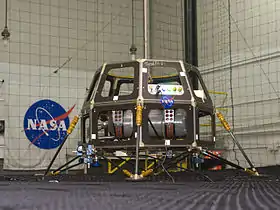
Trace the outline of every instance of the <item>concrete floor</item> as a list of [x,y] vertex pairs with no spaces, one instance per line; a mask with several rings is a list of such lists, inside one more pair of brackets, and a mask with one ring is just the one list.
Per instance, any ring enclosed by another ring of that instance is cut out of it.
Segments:
[[251,177],[235,171],[224,171],[207,174],[213,181],[202,180],[192,173],[183,173],[174,175],[175,183],[173,183],[166,176],[158,179],[142,182],[128,182],[121,179],[109,179],[105,177],[89,176],[64,176],[53,177],[42,180],[36,180],[35,176],[15,174],[1,176],[0,189],[1,193],[0,200],[0,210],[61,210],[81,210],[85,209],[104,210],[136,210],[140,209],[151,210],[159,209],[166,210],[170,209],[179,210],[187,209],[200,210],[214,210],[218,209],[225,210],[250,209],[254,210],[263,209],[279,209],[280,203],[280,184],[277,173],[272,175],[271,171],[278,172],[278,166],[270,171],[270,176],[258,177]]
[[162,209],[168,209],[181,210],[185,209],[204,210],[212,210],[219,209],[223,210],[252,209],[279,209],[280,201],[280,184],[276,182],[259,181],[255,182],[232,181],[228,182],[207,183],[203,182],[189,183],[133,183],[123,182],[114,183],[78,182],[41,183],[15,182],[3,182],[0,186],[1,195],[0,202],[0,209],[5,210],[61,210],[81,210],[85,209],[104,210],[120,210],[143,209],[147,210]]

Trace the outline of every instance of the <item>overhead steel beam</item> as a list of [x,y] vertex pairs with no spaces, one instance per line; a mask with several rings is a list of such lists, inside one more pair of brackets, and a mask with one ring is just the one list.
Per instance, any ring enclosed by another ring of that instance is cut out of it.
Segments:
[[[195,66],[198,66],[198,61],[197,32],[197,1],[195,0],[184,0],[184,42],[185,54],[184,52],[185,58],[185,62],[186,62]],[[194,89],[198,89],[198,81],[196,77],[192,77],[192,82]]]
[[[185,62],[197,67],[198,65],[198,57],[197,30],[197,1],[195,0],[184,0],[184,32],[184,50]],[[195,74],[193,76],[191,72],[190,74],[191,78],[191,82],[194,90],[198,89],[199,85],[198,84],[198,79]],[[200,127],[199,117],[197,117],[196,118],[196,138],[199,139]],[[212,123],[212,127],[213,137],[215,134],[213,121],[214,117],[213,115]],[[198,112],[196,110],[196,115],[198,116]]]

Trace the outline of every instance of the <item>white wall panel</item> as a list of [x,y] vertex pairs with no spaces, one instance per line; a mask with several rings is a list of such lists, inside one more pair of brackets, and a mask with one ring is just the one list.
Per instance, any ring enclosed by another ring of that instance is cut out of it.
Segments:
[[[74,111],[70,114],[70,119],[80,111],[86,89],[89,85],[96,69],[104,62],[113,62],[125,60],[130,60],[129,50],[132,38],[131,19],[131,0],[124,0],[87,0],[83,1],[71,0],[48,0],[44,1],[26,0],[10,0],[9,5],[8,25],[11,32],[11,40],[6,48],[0,40],[0,79],[6,79],[2,86],[0,83],[0,118],[6,120],[5,145],[5,150],[0,146],[0,159],[4,155],[4,168],[9,169],[40,169],[45,168],[56,150],[40,150],[28,141],[23,131],[23,118],[29,106],[41,99],[51,99],[62,105],[67,110],[76,103]],[[182,57],[181,21],[180,4],[179,0],[174,4],[166,0],[152,2],[157,6],[153,8],[153,22],[152,31],[154,35],[162,34],[158,37],[154,36],[152,42],[152,49],[156,58],[166,58],[177,59]],[[137,57],[141,59],[143,52],[143,0],[135,0],[135,40],[137,48]],[[66,153],[71,154],[79,139],[79,125],[64,147],[55,164],[57,166],[66,161]],[[53,72],[67,61],[69,57],[73,58],[56,73]],[[0,6],[0,13],[4,15],[4,5]],[[0,26],[4,26],[3,17],[0,21]],[[157,30],[159,22],[164,26]]]
[[[277,159],[279,140],[279,130],[278,126],[280,122],[279,113],[279,73],[280,56],[279,47],[279,23],[280,19],[279,12],[279,1],[273,0],[265,0],[253,1],[249,0],[231,1],[231,6],[229,9],[227,1],[221,1],[212,0],[208,1],[199,1],[199,26],[200,40],[199,61],[201,70],[208,86],[218,91],[223,91],[229,94],[227,101],[223,106],[229,110],[223,112],[232,125],[230,90],[230,71],[232,67],[232,80],[233,95],[235,132],[241,144],[246,147],[246,151],[258,166],[272,165],[278,163]],[[232,141],[228,138],[221,137],[220,140],[224,141],[225,145],[229,151],[229,156],[232,160],[236,161],[232,151],[233,146]],[[239,160],[245,164],[244,159],[238,154]],[[230,54],[232,59],[232,66],[229,66]],[[228,30],[231,25],[231,31]],[[228,13],[230,10],[231,16]],[[214,101],[219,104],[217,100]]]

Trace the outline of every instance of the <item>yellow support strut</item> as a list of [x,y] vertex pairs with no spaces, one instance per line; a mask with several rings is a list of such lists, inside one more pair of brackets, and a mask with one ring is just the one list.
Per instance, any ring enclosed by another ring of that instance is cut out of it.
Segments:
[[112,169],[112,165],[111,162],[108,161],[108,174],[113,174],[114,173],[119,169],[131,159],[129,156],[128,158],[127,158],[115,167]]
[[216,112],[216,114],[221,123],[225,129],[229,133],[231,137],[238,147],[244,157],[252,169],[250,169],[244,168],[244,171],[250,174],[252,174],[256,176],[259,176],[259,174],[250,160],[244,151],[242,147],[238,141],[236,140],[235,136],[231,130],[231,128],[229,124],[225,119],[222,113],[218,112]]

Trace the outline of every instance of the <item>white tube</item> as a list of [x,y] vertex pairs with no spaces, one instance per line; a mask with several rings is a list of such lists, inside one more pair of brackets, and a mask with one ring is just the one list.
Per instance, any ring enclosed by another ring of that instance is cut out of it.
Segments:
[[131,54],[131,58],[132,60],[136,60],[136,58],[135,54]]
[[148,41],[148,17],[149,13],[148,15],[149,7],[148,9],[149,4],[149,0],[144,0],[144,58],[147,59],[148,59],[149,56],[148,51],[149,44]]

